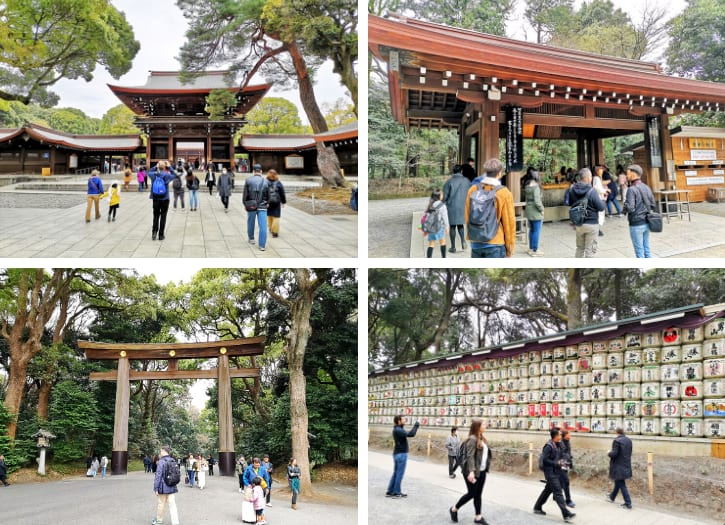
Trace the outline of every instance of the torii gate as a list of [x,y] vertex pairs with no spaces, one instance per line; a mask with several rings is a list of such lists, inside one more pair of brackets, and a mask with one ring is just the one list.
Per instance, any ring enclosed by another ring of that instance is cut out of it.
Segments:
[[[219,457],[219,471],[221,475],[234,476],[235,458],[232,417],[231,378],[260,377],[260,368],[229,368],[229,357],[263,355],[265,336],[212,342],[194,343],[119,344],[79,341],[78,346],[85,351],[86,359],[118,360],[117,372],[95,372],[90,374],[90,380],[117,381],[112,458],[112,475],[127,474],[128,456],[128,424],[130,393],[130,381],[148,380],[201,379],[218,379]],[[200,358],[218,358],[217,370],[178,370],[177,359],[195,359]],[[130,371],[130,360],[168,360],[169,365],[167,371]]]

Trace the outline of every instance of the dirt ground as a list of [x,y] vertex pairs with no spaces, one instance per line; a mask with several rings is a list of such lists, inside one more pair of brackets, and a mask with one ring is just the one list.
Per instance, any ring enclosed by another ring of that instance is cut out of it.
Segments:
[[314,215],[353,215],[357,213],[350,208],[349,204],[351,193],[351,188],[341,188],[337,189],[329,188],[314,188],[287,195],[287,205],[291,206],[307,213],[313,214],[312,198],[313,193],[315,198],[314,211]]
[[[654,496],[648,494],[646,454],[633,454],[632,466],[634,477],[626,483],[633,498],[677,512],[687,511],[695,516],[710,517],[725,514],[725,460],[713,458],[656,456],[654,462]],[[574,449],[574,470],[569,474],[573,493],[578,487],[594,493],[601,493],[612,488],[612,483],[608,478],[608,458],[599,451],[579,450]],[[528,476],[528,445],[523,443],[505,442],[492,442],[492,469],[530,479],[544,478],[537,469],[538,455],[534,459],[534,474]],[[447,467],[447,456],[444,441],[433,439],[431,447],[431,460]],[[383,451],[392,451],[392,437],[371,434],[369,448]],[[411,454],[425,456],[427,452],[427,440],[413,440],[409,441]]]

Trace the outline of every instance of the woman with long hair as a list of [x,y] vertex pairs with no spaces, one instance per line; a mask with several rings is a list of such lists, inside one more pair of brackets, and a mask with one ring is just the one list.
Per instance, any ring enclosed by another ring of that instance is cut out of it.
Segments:
[[458,522],[458,510],[469,501],[473,499],[475,514],[474,524],[488,525],[481,513],[482,499],[482,493],[491,459],[491,452],[484,434],[485,428],[482,419],[473,419],[467,440],[460,445],[466,449],[465,460],[461,465],[463,477],[466,484],[467,491],[449,511],[452,522]]
[[290,488],[292,495],[292,500],[291,505],[292,509],[297,509],[297,498],[299,494],[300,490],[300,482],[299,478],[301,473],[299,467],[295,458],[291,458],[288,465],[287,470],[287,477]]

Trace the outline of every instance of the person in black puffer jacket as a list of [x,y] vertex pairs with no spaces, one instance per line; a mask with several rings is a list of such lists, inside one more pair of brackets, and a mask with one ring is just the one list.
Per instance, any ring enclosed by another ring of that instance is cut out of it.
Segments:
[[576,251],[575,256],[579,258],[583,257],[588,258],[593,257],[597,250],[597,240],[599,229],[598,213],[605,210],[605,205],[601,200],[596,191],[593,190],[592,183],[592,172],[587,168],[583,168],[579,171],[578,180],[569,190],[570,197],[569,204],[573,205],[579,200],[588,196],[588,201],[586,217],[583,224],[576,226]]

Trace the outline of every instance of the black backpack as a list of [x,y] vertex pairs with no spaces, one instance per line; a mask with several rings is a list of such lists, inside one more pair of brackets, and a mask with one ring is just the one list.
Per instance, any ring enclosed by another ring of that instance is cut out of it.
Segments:
[[178,464],[172,457],[172,459],[165,461],[164,479],[164,483],[168,486],[176,486],[180,482],[181,478],[180,473],[180,469]]
[[460,443],[456,459],[457,464],[460,468],[463,473],[463,466],[467,460],[466,441],[465,442]]
[[177,175],[174,179],[172,184],[174,189],[175,190],[180,190],[182,189],[182,185],[181,178]]
[[504,187],[500,185],[491,190],[484,190],[483,185],[479,183],[478,189],[471,193],[469,201],[469,211],[468,232],[470,240],[474,242],[488,242],[495,237],[499,227],[499,223],[497,215],[495,194]]
[[578,226],[582,225],[586,219],[589,199],[589,195],[593,189],[593,187],[584,197],[578,200],[570,207],[569,214],[570,221],[575,225]]
[[271,204],[279,204],[281,200],[278,187],[276,181],[270,181],[268,185],[269,194],[269,198],[268,203]]

